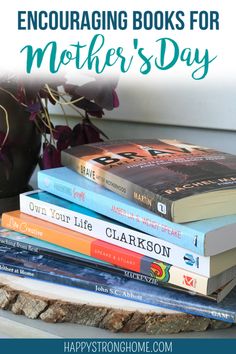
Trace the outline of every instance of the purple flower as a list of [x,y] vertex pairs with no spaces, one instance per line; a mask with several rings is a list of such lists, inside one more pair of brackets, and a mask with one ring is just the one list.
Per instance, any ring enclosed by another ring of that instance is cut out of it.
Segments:
[[41,110],[41,106],[39,102],[37,102],[32,104],[27,107],[27,111],[30,113],[30,118],[29,116],[30,121],[34,121],[36,118],[38,114]]

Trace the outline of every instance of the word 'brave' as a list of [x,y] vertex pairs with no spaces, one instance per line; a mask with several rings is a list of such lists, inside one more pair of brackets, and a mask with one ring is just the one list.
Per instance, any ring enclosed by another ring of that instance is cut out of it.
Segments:
[[47,43],[44,48],[38,48],[34,50],[32,45],[27,45],[22,48],[20,52],[26,52],[26,71],[28,74],[37,69],[41,68],[46,69],[53,74],[57,73],[63,66],[74,63],[74,68],[80,70],[92,70],[99,75],[105,71],[107,72],[109,67],[116,67],[122,73],[127,73],[133,66],[138,67],[141,74],[146,75],[153,71],[153,69],[164,71],[173,68],[179,62],[185,63],[187,67],[195,66],[192,72],[192,79],[199,80],[205,78],[208,73],[210,64],[217,56],[210,58],[208,49],[204,49],[202,54],[199,48],[194,49],[188,48],[181,49],[176,41],[170,38],[161,38],[156,40],[151,52],[143,47],[139,45],[139,41],[137,38],[133,39],[133,47],[126,54],[123,47],[111,48],[107,49],[107,43],[105,43],[105,36],[101,34],[96,34],[92,39],[89,45],[83,44],[79,41],[75,44],[71,44],[69,49],[63,49],[61,52],[58,47],[57,42],[53,41]]
[[[206,150],[197,147],[188,145],[182,144],[182,147],[172,146],[174,147],[164,147],[160,149],[157,149],[149,147],[145,147],[140,145],[139,152],[130,151],[122,152],[117,152],[114,154],[111,153],[94,158],[93,161],[104,166],[109,165],[118,164],[124,162],[129,162],[129,160],[145,160],[149,158],[167,157],[171,155],[177,156],[184,154],[196,154],[198,151],[203,152]],[[85,175],[89,175],[92,174],[92,171],[84,171],[87,169],[83,168],[85,169],[80,172]]]

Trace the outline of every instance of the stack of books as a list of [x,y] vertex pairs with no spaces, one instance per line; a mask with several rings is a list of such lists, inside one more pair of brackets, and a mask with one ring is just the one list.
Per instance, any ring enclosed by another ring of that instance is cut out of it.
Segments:
[[129,141],[112,141],[85,145],[68,149],[62,153],[62,162],[65,167],[40,171],[38,175],[38,185],[40,189],[20,195],[20,210],[4,213],[2,217],[2,228],[0,232],[0,270],[20,276],[29,277],[134,300],[140,302],[230,322],[236,322],[236,156],[206,148],[173,140],[144,139]]

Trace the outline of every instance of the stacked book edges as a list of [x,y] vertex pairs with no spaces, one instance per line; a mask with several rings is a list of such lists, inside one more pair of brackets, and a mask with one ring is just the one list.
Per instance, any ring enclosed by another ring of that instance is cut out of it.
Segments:
[[[63,167],[38,172],[38,185],[40,189],[20,195],[20,210],[4,213],[2,217],[2,227],[0,231],[0,270],[7,273],[78,288],[161,307],[230,322],[236,322],[236,208],[235,190],[236,178],[236,156],[173,141],[162,141],[144,140],[135,143],[121,142],[94,144],[70,149],[64,152],[63,162],[71,168]],[[190,170],[195,172],[194,183],[189,180]],[[230,207],[225,205],[229,197]],[[197,215],[194,221],[194,209]],[[155,193],[155,198],[150,197]]]

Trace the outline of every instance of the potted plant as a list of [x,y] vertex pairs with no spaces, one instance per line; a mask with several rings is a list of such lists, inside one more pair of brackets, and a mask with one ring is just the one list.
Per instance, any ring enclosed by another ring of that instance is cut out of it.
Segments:
[[[60,167],[60,151],[71,146],[100,141],[107,136],[91,122],[91,117],[103,118],[104,109],[111,110],[119,105],[118,97],[115,91],[116,82],[95,78],[84,84],[69,84],[65,79],[49,80],[36,80],[30,79],[24,80],[14,77],[0,78],[0,213],[18,207],[18,195],[29,188],[28,183],[38,162],[41,168]],[[65,116],[65,122],[61,125],[54,125],[49,110],[49,104],[61,106],[60,107]],[[75,126],[70,127],[65,111],[68,105],[77,112],[78,120]]]

